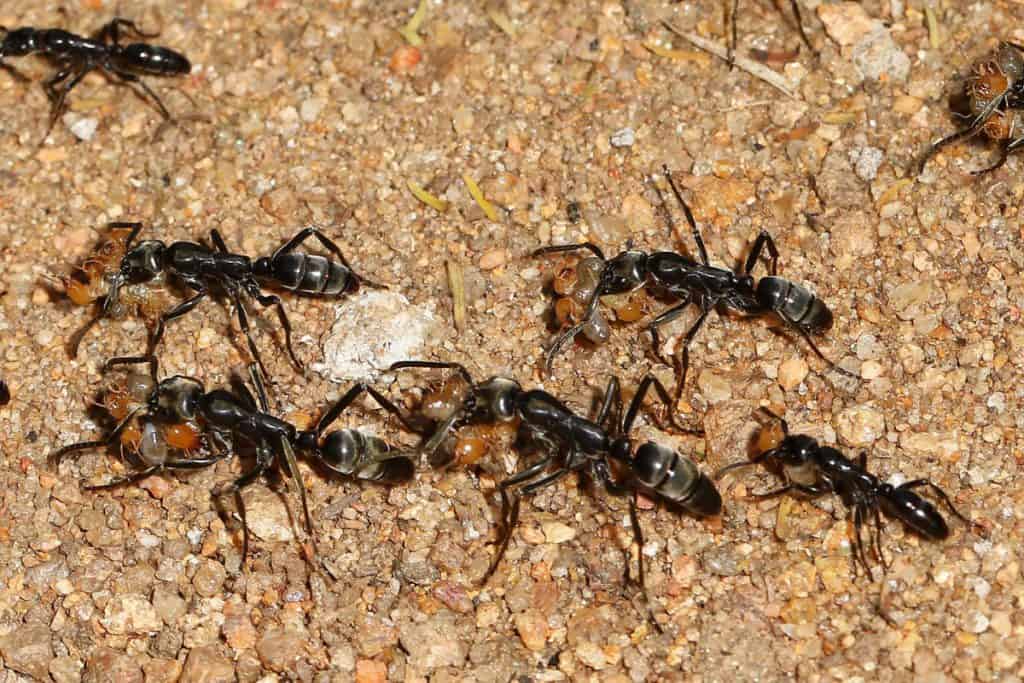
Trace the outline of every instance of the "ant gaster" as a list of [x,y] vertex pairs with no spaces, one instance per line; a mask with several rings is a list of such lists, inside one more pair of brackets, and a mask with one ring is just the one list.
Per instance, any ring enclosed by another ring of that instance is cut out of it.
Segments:
[[874,520],[874,533],[869,533],[869,544],[885,570],[887,564],[881,546],[882,527],[881,512],[897,518],[918,534],[930,540],[945,540],[949,535],[948,524],[932,504],[913,490],[927,486],[964,524],[978,526],[960,513],[943,490],[927,479],[916,479],[897,486],[881,481],[877,476],[867,471],[867,453],[863,451],[857,461],[850,460],[836,449],[821,445],[811,436],[800,434],[790,434],[787,422],[766,408],[760,408],[761,412],[773,420],[773,430],[763,429],[759,438],[759,452],[751,462],[741,462],[724,467],[715,474],[716,481],[729,471],[762,463],[780,471],[786,483],[778,489],[754,495],[755,500],[793,493],[815,498],[831,493],[837,494],[852,511],[854,530],[854,567],[862,566],[872,581],[873,576],[862,536],[862,527]]
[[37,53],[44,55],[57,64],[58,72],[44,84],[52,108],[46,135],[50,133],[56,121],[64,111],[67,96],[90,71],[99,69],[123,83],[138,84],[159,110],[165,120],[171,120],[171,115],[153,90],[139,76],[177,76],[190,74],[191,64],[185,56],[171,49],[144,43],[120,44],[121,30],[132,32],[142,38],[155,38],[158,34],[145,34],[132,21],[116,18],[103,26],[93,37],[84,37],[59,29],[40,29],[24,27],[9,30],[0,26],[3,36],[0,42],[0,65],[5,57],[19,57]]
[[[681,359],[675,358],[677,370],[676,396],[681,395],[689,365],[689,347],[710,313],[720,307],[748,316],[773,314],[803,338],[815,353],[834,369],[848,376],[857,376],[834,364],[820,351],[811,337],[829,331],[833,323],[833,315],[825,303],[802,285],[777,276],[778,251],[769,233],[762,231],[755,241],[742,270],[736,271],[710,265],[707,252],[692,212],[682,197],[668,169],[664,167],[663,172],[674,194],[684,211],[700,255],[699,263],[679,253],[666,251],[649,253],[627,249],[611,259],[606,259],[601,249],[592,243],[585,243],[545,247],[535,250],[534,256],[582,250],[589,250],[603,265],[597,285],[593,290],[580,321],[557,336],[546,353],[545,370],[550,375],[554,358],[565,344],[583,331],[597,313],[601,297],[648,287],[666,292],[676,300],[675,304],[648,324],[655,353],[661,359],[659,328],[680,316],[692,302],[701,308],[699,317],[685,335],[681,344]],[[751,273],[765,248],[770,253],[769,275],[756,281]]]
[[[266,391],[256,365],[250,366],[250,376],[259,402],[241,382],[236,387],[237,393],[222,389],[207,391],[199,380],[181,375],[157,380],[157,359],[153,356],[113,358],[106,363],[106,369],[117,365],[148,364],[151,373],[133,381],[130,392],[143,401],[133,410],[103,439],[64,446],[50,457],[55,464],[69,453],[115,444],[133,418],[140,416],[159,423],[199,423],[223,451],[242,442],[255,446],[256,463],[234,481],[213,491],[215,499],[230,494],[235,496],[243,526],[243,559],[247,555],[249,539],[241,490],[255,481],[281,457],[287,474],[296,482],[307,529],[316,543],[304,487],[298,471],[295,450],[310,454],[316,462],[334,472],[384,484],[407,482],[414,475],[414,464],[408,456],[377,438],[349,429],[323,433],[363,392],[370,393],[384,408],[404,421],[401,411],[374,389],[364,384],[356,384],[330,408],[312,429],[302,430],[270,413]],[[194,469],[211,465],[224,457],[178,459],[166,458],[161,462],[147,462],[143,448],[144,469],[102,485],[85,487],[89,490],[106,489],[137,481],[166,469]]]
[[[150,337],[147,354],[152,355],[162,338],[166,323],[190,312],[208,295],[212,286],[219,286],[229,297],[236,310],[240,327],[245,334],[250,352],[266,375],[266,370],[253,339],[242,299],[243,294],[253,298],[262,306],[274,306],[285,333],[286,347],[293,362],[301,370],[303,366],[295,354],[291,339],[291,326],[280,297],[261,292],[260,282],[267,282],[291,291],[318,296],[335,297],[356,290],[360,284],[377,286],[357,275],[348,264],[337,245],[314,227],[305,228],[269,256],[255,259],[229,252],[217,229],[210,231],[214,249],[198,243],[179,241],[169,245],[157,240],[134,241],[142,228],[142,223],[109,223],[111,229],[131,229],[124,246],[125,252],[115,272],[108,275],[108,292],[94,301],[100,309],[68,342],[68,355],[75,357],[83,337],[98,321],[117,313],[119,291],[123,286],[150,282],[169,274],[184,283],[194,294],[161,315]],[[309,237],[316,237],[338,260],[294,251]]]
[[928,161],[941,149],[953,143],[981,134],[1000,143],[1000,152],[997,161],[992,166],[971,172],[972,175],[982,175],[997,170],[1005,164],[1010,154],[1024,147],[1024,135],[1014,136],[1022,122],[1018,116],[1017,110],[1024,109],[1024,46],[1004,41],[999,46],[993,58],[985,60],[975,65],[974,72],[966,83],[967,106],[968,112],[965,116],[971,120],[966,127],[930,145],[918,163],[918,173],[923,172]]
[[[520,421],[520,430],[529,441],[545,451],[542,459],[499,483],[498,489],[502,499],[502,529],[496,554],[481,582],[486,582],[496,569],[503,556],[518,518],[520,497],[510,502],[507,491],[516,486],[522,495],[529,495],[574,472],[588,470],[593,478],[615,494],[629,490],[616,482],[611,471],[611,459],[626,469],[635,482],[697,515],[708,516],[719,514],[722,501],[712,482],[688,459],[673,450],[648,441],[636,448],[628,434],[649,389],[653,387],[664,404],[672,405],[668,393],[654,375],[648,375],[641,383],[622,422],[608,429],[603,424],[610,418],[612,406],[621,407],[617,380],[611,380],[596,421],[578,415],[550,394],[541,390],[524,390],[517,381],[501,376],[476,383],[466,368],[458,363],[423,361],[402,361],[391,366],[390,371],[406,368],[432,368],[453,370],[459,373],[469,388],[459,407],[440,423],[421,449],[429,459],[452,430],[470,424]],[[634,516],[634,532],[642,548],[642,535]]]

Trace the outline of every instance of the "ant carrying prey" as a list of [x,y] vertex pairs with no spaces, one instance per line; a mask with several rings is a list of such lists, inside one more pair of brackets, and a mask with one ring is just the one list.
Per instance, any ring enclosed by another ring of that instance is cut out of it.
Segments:
[[[597,416],[593,421],[577,414],[553,396],[542,390],[525,390],[513,379],[496,377],[477,383],[465,367],[459,363],[423,361],[402,361],[391,366],[390,371],[408,368],[427,368],[455,370],[465,383],[467,390],[461,401],[451,403],[451,413],[439,421],[434,431],[421,448],[430,460],[449,434],[465,425],[519,422],[521,441],[542,452],[542,459],[497,484],[502,503],[502,525],[497,551],[481,583],[486,582],[497,568],[506,550],[518,518],[521,495],[530,495],[574,472],[589,472],[592,478],[614,494],[631,492],[637,488],[650,491],[701,517],[719,514],[722,500],[713,484],[690,459],[669,448],[650,442],[636,446],[629,433],[649,390],[653,388],[665,406],[672,405],[668,393],[654,375],[644,377],[622,421],[619,385],[614,377],[610,382]],[[612,470],[612,461],[626,472],[627,485],[617,481]],[[631,515],[635,537],[642,547],[642,535],[634,510]],[[511,501],[507,492],[514,489],[520,493]],[[677,426],[680,431],[694,432]]]
[[[699,262],[677,252],[645,252],[627,249],[609,260],[593,242],[545,247],[535,250],[534,256],[585,250],[594,254],[578,263],[579,281],[588,284],[576,286],[573,296],[585,300],[579,320],[556,337],[549,348],[545,358],[545,372],[550,375],[554,359],[565,344],[582,332],[595,341],[603,340],[602,328],[598,323],[600,299],[607,295],[622,294],[645,288],[667,293],[674,302],[673,306],[647,323],[655,355],[668,365],[661,353],[659,328],[682,315],[691,303],[701,307],[696,321],[686,333],[673,358],[677,371],[676,397],[682,394],[689,366],[689,347],[711,312],[721,309],[747,316],[773,315],[802,337],[815,353],[833,369],[852,378],[856,376],[832,362],[819,350],[812,337],[827,332],[833,326],[833,315],[825,303],[804,286],[777,275],[778,250],[770,234],[764,231],[759,233],[741,271],[710,265],[707,251],[693,215],[678,189],[669,170],[664,167],[663,172],[688,221],[700,255]],[[752,272],[766,249],[769,255],[769,275],[755,281]]]
[[780,472],[786,483],[778,489],[753,495],[753,499],[766,499],[790,493],[815,498],[832,493],[837,494],[852,511],[854,568],[863,567],[870,580],[874,579],[862,536],[862,527],[874,521],[874,532],[869,534],[869,544],[884,569],[888,566],[881,547],[882,528],[881,511],[898,519],[918,534],[930,540],[945,540],[950,534],[946,521],[931,503],[913,490],[926,486],[943,502],[956,517],[969,526],[978,526],[959,512],[943,490],[927,479],[916,479],[897,486],[882,481],[875,475],[867,471],[867,453],[863,451],[857,461],[852,461],[833,448],[821,445],[812,437],[800,434],[790,434],[787,421],[762,407],[760,412],[772,419],[771,425],[763,428],[758,438],[758,453],[752,461],[736,463],[723,468],[715,474],[716,481],[730,471],[762,463]]
[[3,36],[0,42],[0,66],[5,57],[18,57],[38,53],[48,58],[56,64],[58,72],[44,83],[44,87],[52,106],[49,123],[44,138],[48,135],[65,108],[67,96],[89,72],[98,69],[125,84],[137,84],[157,107],[165,121],[171,120],[171,115],[153,90],[139,76],[178,76],[190,74],[192,65],[184,55],[168,48],[144,43],[120,44],[121,31],[132,33],[142,38],[153,38],[160,34],[145,34],[131,21],[115,17],[91,37],[83,37],[61,29],[38,29],[30,27],[11,29],[0,27]]
[[[120,422],[101,439],[69,444],[49,456],[54,465],[71,453],[118,444],[133,446],[144,466],[140,470],[86,490],[108,489],[139,481],[154,474],[170,469],[197,469],[215,464],[244,443],[255,448],[255,464],[232,482],[213,491],[214,498],[235,495],[243,527],[243,560],[248,553],[249,535],[241,492],[277,462],[297,485],[309,536],[315,538],[303,483],[298,472],[296,452],[308,454],[314,462],[334,473],[383,484],[403,483],[414,477],[414,461],[404,452],[373,436],[351,429],[327,431],[328,427],[364,393],[368,393],[412,430],[397,407],[367,384],[356,384],[324,413],[313,428],[302,430],[270,413],[266,390],[256,366],[250,366],[250,378],[259,402],[242,382],[237,382],[233,391],[222,389],[207,391],[200,380],[180,375],[157,379],[158,360],[153,356],[111,358],[104,369],[125,365],[146,364],[150,373],[131,373],[123,390],[108,402],[108,409]],[[208,458],[169,458],[167,446],[191,450],[199,445],[199,434],[207,434],[222,453]],[[184,446],[171,428],[186,429],[196,445]]]
[[971,175],[982,175],[997,170],[1005,164],[1010,154],[1024,147],[1024,134],[1019,133],[1020,123],[1018,111],[1024,109],[1024,46],[1004,41],[999,46],[994,56],[975,65],[974,71],[966,83],[967,113],[960,116],[971,119],[969,125],[931,144],[918,162],[918,173],[922,173],[928,161],[941,149],[956,142],[974,137],[980,134],[999,143],[999,156],[996,162],[987,168],[972,171]]
[[[373,283],[357,275],[348,264],[337,245],[316,228],[306,227],[269,256],[252,259],[245,255],[230,253],[217,229],[210,231],[213,248],[194,242],[175,242],[169,245],[157,240],[135,241],[142,228],[142,223],[109,223],[111,229],[129,231],[122,248],[122,255],[116,267],[112,267],[115,257],[108,253],[104,258],[87,261],[82,270],[88,281],[65,279],[65,288],[75,303],[97,305],[99,311],[69,339],[67,347],[69,357],[76,357],[82,339],[98,321],[121,314],[119,296],[122,289],[158,283],[170,276],[183,283],[192,295],[160,315],[150,337],[147,354],[152,355],[162,339],[166,323],[189,313],[216,287],[226,293],[234,307],[251,354],[266,376],[266,370],[251,333],[248,315],[243,304],[243,295],[254,299],[262,306],[274,306],[285,334],[286,348],[294,364],[301,370],[303,366],[295,354],[291,339],[291,326],[281,300],[277,295],[263,293],[260,282],[267,282],[295,292],[317,296],[336,297],[357,290],[360,284],[376,287]],[[336,259],[296,252],[296,248],[310,237],[315,237]]]

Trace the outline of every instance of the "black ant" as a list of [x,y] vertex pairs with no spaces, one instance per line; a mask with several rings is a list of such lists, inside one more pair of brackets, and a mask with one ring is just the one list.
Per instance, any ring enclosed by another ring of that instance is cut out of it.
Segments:
[[[327,411],[312,429],[301,430],[270,413],[266,391],[257,367],[250,365],[250,376],[258,401],[242,382],[236,383],[235,392],[219,389],[208,392],[199,380],[181,375],[157,380],[157,360],[155,356],[113,358],[105,364],[105,370],[118,365],[148,364],[149,375],[133,376],[130,392],[138,402],[104,439],[67,445],[51,455],[51,461],[57,463],[69,453],[116,444],[135,417],[144,417],[155,423],[196,425],[207,433],[223,452],[243,442],[255,447],[256,464],[233,482],[214,490],[215,499],[231,494],[235,496],[243,526],[243,560],[248,554],[249,536],[241,490],[255,481],[274,464],[278,457],[283,458],[285,472],[296,482],[310,539],[315,539],[304,487],[297,468],[295,450],[310,454],[316,462],[336,473],[385,484],[401,483],[412,479],[415,467],[411,458],[378,438],[350,429],[323,432],[359,397],[366,391],[387,410],[406,422],[398,408],[367,384],[356,384]],[[161,462],[147,462],[145,449],[140,449],[146,468],[98,486],[88,486],[87,490],[107,489],[134,482],[166,469],[195,469],[211,465],[225,457],[178,459],[165,457]]]
[[11,395],[10,390],[5,380],[0,379],[0,406],[4,406],[10,403],[11,399]]
[[972,120],[968,126],[930,145],[919,162],[919,173],[923,172],[927,163],[936,152],[952,143],[982,134],[1000,143],[1000,154],[995,164],[983,169],[972,171],[971,175],[982,175],[997,170],[1005,164],[1010,154],[1024,147],[1024,134],[1016,137],[1019,121],[1015,110],[1024,109],[1024,46],[1005,41],[1000,44],[993,58],[985,60],[975,65],[974,72],[967,81],[966,86],[968,117]]
[[864,568],[870,580],[874,579],[861,533],[862,527],[874,520],[874,532],[868,541],[884,570],[888,567],[881,545],[882,528],[881,511],[900,520],[918,534],[930,540],[945,540],[950,535],[947,523],[933,505],[912,489],[929,487],[959,520],[970,526],[980,526],[963,516],[940,487],[926,479],[916,479],[897,486],[883,482],[875,475],[867,471],[867,452],[862,452],[857,461],[850,460],[836,449],[821,445],[809,435],[791,435],[786,421],[766,408],[760,408],[761,412],[770,417],[775,428],[763,429],[758,439],[758,455],[750,462],[736,463],[723,468],[715,474],[716,481],[729,471],[762,463],[781,471],[785,484],[778,489],[753,495],[753,499],[764,499],[792,493],[814,498],[831,493],[837,494],[852,511],[854,530],[854,569],[858,564]]
[[116,18],[106,24],[92,37],[83,37],[61,29],[40,29],[25,27],[10,30],[0,27],[3,37],[0,43],[0,65],[4,57],[18,57],[38,53],[47,57],[57,64],[58,72],[43,85],[53,107],[44,140],[64,110],[67,96],[88,72],[98,69],[124,83],[138,84],[156,106],[165,120],[171,120],[171,115],[153,90],[141,79],[140,75],[177,76],[190,74],[192,66],[185,56],[169,48],[142,43],[120,44],[121,30],[129,31],[142,38],[153,38],[160,34],[145,34],[132,21]]
[[[634,450],[634,442],[628,435],[646,395],[652,386],[665,406],[672,405],[667,391],[653,375],[646,376],[641,383],[623,420],[609,429],[603,425],[611,416],[612,407],[621,408],[618,380],[611,379],[596,420],[591,420],[578,415],[549,393],[541,390],[525,390],[514,379],[495,377],[476,383],[467,369],[459,363],[424,361],[402,361],[391,366],[390,371],[406,368],[431,368],[453,370],[459,373],[468,388],[466,395],[438,425],[421,449],[430,458],[451,432],[465,425],[519,422],[524,439],[544,452],[544,458],[499,483],[498,488],[502,501],[502,527],[496,554],[480,583],[486,583],[502,559],[518,519],[520,496],[510,501],[507,491],[516,486],[521,495],[530,495],[572,473],[586,470],[611,493],[618,494],[631,490],[615,481],[609,464],[613,460],[628,471],[630,480],[697,515],[710,516],[720,513],[721,499],[713,484],[689,459],[670,449],[647,441]],[[634,535],[642,548],[642,534],[633,511]]]
[[[811,336],[827,332],[833,326],[833,315],[825,303],[802,285],[776,275],[779,252],[770,234],[763,230],[757,237],[742,270],[737,271],[710,265],[707,252],[694,217],[666,167],[663,172],[688,221],[700,255],[699,263],[680,253],[663,251],[650,253],[629,249],[608,260],[599,247],[592,243],[586,243],[543,247],[533,252],[534,256],[583,250],[590,251],[602,267],[596,281],[588,290],[589,296],[580,320],[557,336],[548,350],[545,359],[545,372],[550,375],[554,358],[565,344],[593,324],[601,297],[630,292],[645,287],[667,292],[676,302],[673,307],[657,316],[648,325],[655,353],[662,362],[668,363],[661,354],[658,328],[679,317],[692,302],[702,309],[699,317],[685,335],[681,347],[681,359],[674,358],[677,374],[676,396],[681,395],[689,365],[689,347],[710,313],[720,308],[747,316],[773,314],[802,337],[816,354],[832,368],[850,377],[856,376],[832,362],[818,349]],[[769,275],[756,281],[751,274],[765,248],[769,254]],[[582,260],[578,268],[593,267],[594,257]]]
[[[81,285],[67,290],[76,302],[98,304],[99,311],[70,338],[67,348],[69,356],[74,358],[85,335],[99,320],[119,314],[119,292],[123,287],[148,284],[168,275],[178,279],[194,294],[161,314],[150,336],[147,355],[152,355],[162,338],[166,323],[190,312],[210,293],[211,287],[218,286],[227,294],[236,310],[240,327],[246,336],[249,350],[266,376],[266,371],[252,336],[242,297],[247,294],[262,306],[274,306],[285,333],[287,350],[294,364],[302,371],[303,366],[295,354],[291,339],[291,325],[279,296],[262,293],[260,282],[268,282],[288,290],[311,295],[334,297],[357,290],[360,284],[377,287],[354,272],[335,243],[314,227],[306,227],[269,256],[255,259],[230,252],[217,229],[210,231],[214,249],[199,243],[180,241],[169,245],[157,240],[145,240],[132,245],[142,228],[142,223],[115,222],[107,226],[112,229],[130,229],[123,246],[124,254],[115,270],[101,274],[87,271],[91,279],[99,278],[107,292],[90,299],[94,286]],[[315,237],[336,259],[293,251],[310,237]],[[104,268],[103,261],[98,261],[98,268]]]

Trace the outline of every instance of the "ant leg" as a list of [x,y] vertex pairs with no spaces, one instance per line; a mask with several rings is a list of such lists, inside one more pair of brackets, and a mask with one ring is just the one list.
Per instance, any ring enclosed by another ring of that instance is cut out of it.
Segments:
[[124,247],[126,251],[129,249],[139,234],[143,227],[143,223],[139,222],[108,222],[106,227],[111,230],[124,229],[130,229],[130,233],[126,239]]
[[502,500],[502,529],[495,555],[490,565],[480,581],[480,585],[486,584],[496,570],[507,549],[513,530],[518,521],[520,505],[520,499],[517,495],[511,505],[505,488],[499,485],[499,490]]
[[117,478],[100,485],[84,486],[84,490],[92,491],[112,489],[123,485],[135,483],[166,469],[177,469],[188,470],[199,469],[216,464],[221,458],[216,457],[212,458],[178,459],[169,460],[159,465],[154,465],[122,477]]
[[232,286],[226,286],[226,290],[236,309],[239,325],[245,335],[250,352],[264,377],[269,377],[269,374],[263,362],[253,338],[249,322],[249,318],[238,291]]
[[218,251],[222,253],[229,253],[229,251],[224,240],[218,230],[214,228],[210,232],[211,240]]
[[817,356],[829,366],[829,369],[836,371],[843,375],[859,381],[862,380],[858,375],[843,368],[827,357],[823,353],[817,346],[808,332],[787,318],[783,317],[783,320],[799,333]]
[[393,364],[388,368],[389,372],[400,369],[411,368],[446,369],[457,371],[469,386],[473,386],[475,383],[466,367],[460,363],[450,362],[424,361],[416,360],[409,360],[407,361],[400,361]]
[[799,33],[802,40],[814,56],[818,56],[818,53],[811,43],[805,31],[802,19],[802,15],[797,0],[790,0],[790,2]]
[[250,533],[247,521],[247,516],[244,499],[239,489],[234,494],[235,500],[242,526],[243,540],[241,563],[244,567],[248,554],[250,542]]
[[970,125],[943,138],[929,146],[918,163],[918,174],[922,174],[927,163],[938,151],[947,146],[961,140],[970,138],[982,132],[985,123],[990,119],[992,115],[1002,104],[1006,98],[1005,94],[990,101],[983,111],[978,114]]
[[927,479],[919,479],[904,483],[897,489],[904,490],[911,489],[923,486],[927,486],[942,500],[952,513],[964,523],[969,526],[978,527],[981,526],[971,520],[958,511],[958,509],[954,506],[947,493],[941,488]]
[[[663,165],[663,173],[670,186],[674,195],[681,206],[688,222],[691,228],[691,232],[696,242],[703,266],[709,265],[708,254],[694,217],[690,208],[683,198],[677,186],[667,165]],[[734,0],[734,3],[739,1]]]
[[75,443],[61,448],[49,456],[48,460],[52,465],[57,466],[63,457],[73,452],[108,446],[115,443],[119,440],[121,434],[128,425],[137,414],[145,409],[143,406],[132,411],[116,425],[114,429],[102,439]]
[[281,437],[280,446],[289,474],[294,481],[297,488],[312,549],[312,554],[314,558],[317,553],[316,535],[309,509],[305,487],[304,483],[301,478],[301,474],[298,468],[297,461],[293,448],[287,439]]
[[[428,421],[424,422],[419,416],[413,415],[406,415],[391,401],[370,385],[364,385],[365,389],[381,407],[398,419],[408,431],[418,434],[423,434],[429,431]],[[420,419],[418,427],[413,423]]]
[[703,434],[703,430],[683,427],[677,423],[674,416],[675,410],[675,405],[666,389],[659,379],[652,374],[647,374],[642,380],[627,410],[625,418],[622,424],[622,434],[628,434],[631,430],[642,403],[649,389],[653,386],[658,397],[666,409],[670,424],[680,432],[694,434]]
[[66,343],[65,349],[70,360],[77,357],[80,345],[86,335],[98,322],[106,317],[106,310],[101,306],[99,311],[92,317],[81,327],[73,333]]
[[301,374],[304,370],[304,365],[296,356],[292,343],[292,328],[282,301],[277,295],[264,295],[259,292],[258,288],[254,288],[250,293],[257,301],[263,307],[274,306],[276,309],[280,323],[285,332],[286,347],[292,361],[296,366]]
[[162,314],[150,339],[147,355],[151,356],[155,355],[155,351],[163,337],[166,323],[182,316],[193,310],[207,295],[207,291],[204,286],[192,297],[183,301],[168,311]]
[[671,365],[672,363],[664,358],[661,352],[661,340],[658,328],[676,319],[685,312],[686,308],[692,303],[692,294],[686,291],[680,298],[680,302],[671,308],[660,314],[647,325],[647,329],[650,333],[652,337],[652,345],[655,356],[664,364]]
[[133,21],[120,18],[114,18],[102,27],[95,35],[95,39],[101,42],[105,42],[110,39],[112,45],[119,45],[119,29],[122,27],[129,30],[141,38],[155,38],[159,36],[159,32],[155,33],[146,33],[139,29]]
[[149,364],[150,376],[156,381],[158,365],[158,358],[154,355],[147,355],[145,356],[132,356],[114,357],[107,360],[102,367],[103,372],[106,372],[115,366],[120,365]]
[[590,242],[542,247],[535,250],[531,253],[531,257],[538,257],[556,253],[563,253],[581,250],[590,250],[599,260],[607,261],[601,249],[596,245]]
[[411,419],[404,415],[398,407],[374,388],[364,383],[356,383],[319,419],[314,431],[319,436],[364,392],[369,393],[381,407],[394,416],[410,431],[421,435],[425,430],[413,425]]
[[303,229],[284,245],[274,252],[271,258],[273,262],[281,255],[292,251],[311,236],[316,237],[323,247],[333,254],[350,272],[361,285],[376,289],[386,289],[386,286],[372,281],[356,273],[334,241],[329,238],[317,228],[310,226]]
[[883,524],[880,510],[878,505],[874,505],[875,528],[873,533],[875,550],[884,572],[887,571],[890,566],[884,554],[882,547]]
[[727,62],[729,65],[730,71],[734,69],[735,65],[735,54],[737,43],[737,20],[739,0],[732,0],[729,18],[730,28],[729,26],[730,36],[727,53]]
[[854,534],[856,545],[860,560],[867,574],[869,581],[874,581],[873,571],[870,566],[869,560],[863,543],[862,530],[864,524],[865,510],[863,501],[858,501],[855,506],[854,517]]
[[[696,335],[698,333],[715,304],[704,300],[702,303],[703,310],[699,317],[684,337],[682,344],[681,364],[677,364],[677,384],[675,392],[675,398],[678,401],[682,394],[687,376],[689,364],[689,347]],[[676,359],[679,355],[678,349],[676,353]]]
[[530,495],[543,488],[565,477],[573,471],[567,467],[563,467],[550,474],[522,487],[520,490],[521,495]]
[[103,69],[120,79],[125,84],[131,84],[138,85],[156,106],[165,121],[171,121],[173,118],[157,94],[139,77],[133,74],[119,70],[108,64]]
[[763,248],[767,248],[770,258],[770,264],[769,271],[771,276],[775,276],[777,271],[777,262],[779,253],[772,237],[767,231],[762,230],[757,237],[745,264],[743,274],[750,275],[753,269],[756,265],[760,257]]
[[981,170],[972,171],[970,175],[979,176],[992,172],[1002,167],[1006,162],[1010,154],[1024,146],[1024,137],[1021,137],[1002,145],[1000,149],[1000,156],[996,164]]
[[124,485],[136,483],[152,475],[157,473],[162,469],[162,465],[154,465],[125,476],[116,478],[103,484],[87,486],[83,486],[82,489],[88,491],[95,491],[106,490],[118,487]]
[[603,426],[610,414],[613,403],[617,402],[621,403],[620,383],[617,377],[612,376],[609,381],[602,400],[602,403],[594,420],[595,423]]
[[86,64],[78,66],[73,72],[73,77],[57,91],[56,85],[72,73],[72,69],[65,69],[60,72],[44,85],[52,104],[51,113],[48,125],[40,144],[49,136],[56,122],[65,109],[67,95],[74,89],[86,74],[94,67]]

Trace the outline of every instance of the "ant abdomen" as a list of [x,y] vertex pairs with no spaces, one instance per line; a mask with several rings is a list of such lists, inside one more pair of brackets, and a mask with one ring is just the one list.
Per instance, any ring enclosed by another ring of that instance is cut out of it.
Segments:
[[391,446],[381,439],[349,429],[332,432],[327,436],[319,450],[320,459],[323,464],[339,474],[382,483],[402,483],[412,479],[415,468],[411,459],[397,456]]
[[949,528],[944,518],[932,504],[912,490],[885,484],[881,486],[878,493],[884,511],[888,514],[899,519],[917,533],[932,540],[945,540],[949,535]]
[[275,259],[265,258],[258,259],[254,265],[254,273],[258,278],[271,280],[285,289],[302,293],[326,296],[336,296],[352,290],[358,281],[346,266],[319,255],[292,252],[278,255]]
[[756,295],[759,303],[794,325],[810,333],[819,334],[828,331],[833,326],[833,315],[824,302],[803,286],[780,277],[767,276],[760,279],[757,284]]
[[189,60],[183,55],[173,50],[143,43],[134,43],[126,46],[112,56],[111,60],[117,68],[126,71],[147,73],[153,75],[187,75],[191,72],[192,66]]
[[721,513],[722,499],[717,489],[708,477],[702,473],[692,461],[671,449],[652,442],[646,442],[638,448],[632,464],[635,475],[639,482],[665,498],[684,507],[688,511],[701,516],[713,516]]

